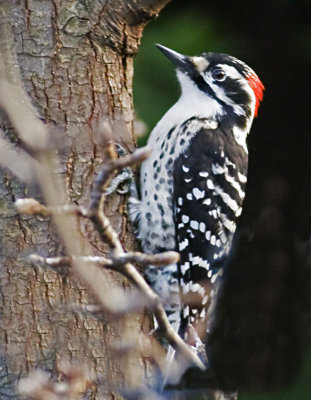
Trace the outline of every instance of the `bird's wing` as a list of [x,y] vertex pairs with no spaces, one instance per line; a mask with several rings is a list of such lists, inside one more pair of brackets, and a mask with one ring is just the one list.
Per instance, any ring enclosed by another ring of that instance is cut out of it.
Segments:
[[[218,128],[216,129],[201,129],[186,149],[174,163],[174,189],[173,198],[176,234],[176,250],[180,253],[179,276],[183,305],[181,320],[184,327],[189,323],[195,324],[199,321],[206,321],[206,313],[216,289],[215,283],[218,276],[222,275],[224,261],[230,249],[233,234],[236,227],[235,221],[240,213],[243,199],[247,168],[247,154],[235,141],[232,134],[228,139],[225,132]],[[206,323],[202,323],[203,330]]]

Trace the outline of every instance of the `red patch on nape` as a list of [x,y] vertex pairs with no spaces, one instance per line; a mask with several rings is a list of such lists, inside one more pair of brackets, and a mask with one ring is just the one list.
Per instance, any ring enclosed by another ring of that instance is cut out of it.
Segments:
[[247,77],[247,79],[249,84],[253,91],[255,95],[256,100],[255,107],[254,116],[256,117],[258,113],[258,109],[263,97],[263,92],[265,88],[264,86],[256,74],[252,74]]

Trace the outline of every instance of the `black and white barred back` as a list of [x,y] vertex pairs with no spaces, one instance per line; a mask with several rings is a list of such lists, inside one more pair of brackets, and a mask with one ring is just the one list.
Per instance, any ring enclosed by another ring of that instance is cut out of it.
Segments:
[[242,62],[230,56],[212,53],[204,54],[200,57],[185,57],[160,45],[161,51],[177,65],[177,73],[182,89],[182,94],[179,100],[165,115],[151,133],[148,144],[153,150],[151,156],[143,163],[141,171],[141,193],[139,234],[144,251],[150,253],[168,250],[177,250],[181,256],[179,264],[167,266],[161,269],[150,266],[146,273],[146,277],[163,302],[170,321],[181,333],[189,323],[196,326],[200,336],[204,336],[206,329],[207,312],[217,289],[218,282],[223,273],[224,261],[229,252],[236,227],[236,220],[242,212],[242,204],[245,194],[248,157],[246,143],[246,138],[261,99],[263,87],[256,74]]

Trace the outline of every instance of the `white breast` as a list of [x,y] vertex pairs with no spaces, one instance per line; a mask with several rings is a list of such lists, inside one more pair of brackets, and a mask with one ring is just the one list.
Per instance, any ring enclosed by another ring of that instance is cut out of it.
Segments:
[[[175,249],[175,231],[172,196],[173,192],[173,164],[180,154],[186,150],[195,134],[203,127],[207,129],[216,129],[218,125],[216,121],[216,115],[222,111],[219,104],[196,88],[188,77],[180,73],[179,79],[183,90],[179,100],[164,116],[152,131],[147,144],[152,148],[152,152],[148,159],[142,164],[141,173],[141,216],[139,230],[139,234],[144,251],[153,252],[158,248]],[[188,122],[187,126],[183,128],[182,123],[193,117],[204,118],[204,120],[195,119]]]

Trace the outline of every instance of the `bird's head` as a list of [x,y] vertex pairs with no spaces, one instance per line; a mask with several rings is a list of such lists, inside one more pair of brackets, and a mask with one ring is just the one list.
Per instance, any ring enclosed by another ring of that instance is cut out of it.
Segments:
[[157,44],[157,46],[173,63],[177,68],[177,73],[183,92],[189,92],[189,90],[197,90],[217,102],[223,116],[231,115],[241,127],[246,126],[257,114],[259,106],[263,96],[264,87],[260,80],[254,71],[243,62],[234,57],[225,54],[213,53],[204,53],[199,56],[186,56],[172,50],[164,46]]

